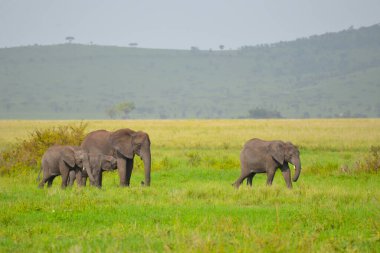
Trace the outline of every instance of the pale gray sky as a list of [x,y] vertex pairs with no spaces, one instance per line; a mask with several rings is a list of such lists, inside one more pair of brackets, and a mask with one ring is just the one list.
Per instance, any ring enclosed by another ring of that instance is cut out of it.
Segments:
[[374,0],[192,0],[41,0],[0,0],[0,47],[9,47],[38,44],[43,45],[64,43],[66,36],[74,36],[76,43],[89,44],[128,46],[132,42],[138,43],[139,47],[156,48],[187,49],[195,45],[201,49],[216,49],[222,44],[227,48],[235,49],[244,45],[253,45],[291,40],[312,35],[338,31],[346,29],[352,25],[356,28],[380,23],[380,0]]

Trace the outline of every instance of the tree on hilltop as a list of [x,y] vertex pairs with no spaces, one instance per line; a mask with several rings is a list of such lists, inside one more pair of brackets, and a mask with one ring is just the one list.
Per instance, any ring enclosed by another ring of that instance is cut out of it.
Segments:
[[125,119],[129,118],[129,114],[135,109],[135,106],[133,102],[124,101],[126,102],[122,102],[111,107],[106,110],[106,114],[112,119],[119,117],[123,119]]
[[68,36],[64,39],[66,39],[66,42],[67,40],[69,44],[72,43],[72,42],[75,38],[72,36]]
[[283,117],[280,112],[279,112],[275,110],[270,110],[259,107],[257,107],[257,108],[249,110],[249,118],[260,119],[277,118],[283,118]]

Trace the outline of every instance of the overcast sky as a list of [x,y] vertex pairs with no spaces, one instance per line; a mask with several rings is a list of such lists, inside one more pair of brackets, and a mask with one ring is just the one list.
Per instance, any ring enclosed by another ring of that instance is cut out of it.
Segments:
[[187,49],[195,45],[201,49],[217,49],[221,44],[228,48],[235,49],[245,45],[253,45],[291,40],[312,35],[343,30],[351,26],[357,28],[380,23],[380,0],[196,0],[59,0],[0,0],[0,47],[9,47],[38,44],[43,45],[64,43],[67,36],[73,36],[76,43],[89,44],[128,46],[129,43],[138,43],[139,47],[154,48]]

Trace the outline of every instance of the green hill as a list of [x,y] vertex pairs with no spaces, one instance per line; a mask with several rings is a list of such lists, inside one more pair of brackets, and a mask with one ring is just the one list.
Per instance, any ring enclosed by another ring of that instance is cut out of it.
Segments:
[[130,118],[234,118],[250,116],[255,117],[255,107],[265,112],[277,112],[288,118],[317,117],[380,117],[380,24],[369,27],[348,30],[268,45],[252,46],[245,46],[238,50],[211,51],[194,48],[190,50],[166,50],[71,44],[44,46],[34,46],[0,49],[0,118],[83,119],[107,118],[106,110],[116,104],[126,101],[133,102],[136,108],[130,113]]

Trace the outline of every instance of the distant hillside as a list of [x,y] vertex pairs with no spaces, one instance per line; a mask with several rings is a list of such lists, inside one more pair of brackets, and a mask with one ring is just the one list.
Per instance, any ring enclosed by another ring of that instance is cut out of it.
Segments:
[[257,111],[262,111],[289,118],[316,117],[380,117],[380,25],[375,25],[370,27],[348,30],[268,45],[242,47],[238,50],[206,51],[195,48],[191,50],[161,50],[104,46],[70,44],[47,46],[35,46],[0,49],[0,118],[83,119],[107,118],[106,109],[125,101],[134,102],[135,108],[130,115],[131,118],[225,118],[254,117]]

